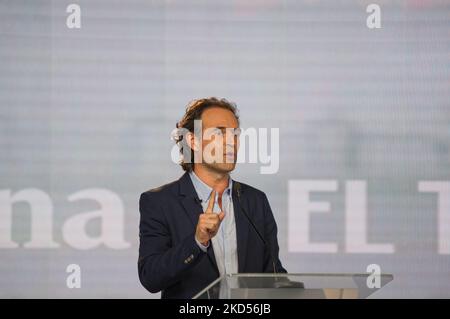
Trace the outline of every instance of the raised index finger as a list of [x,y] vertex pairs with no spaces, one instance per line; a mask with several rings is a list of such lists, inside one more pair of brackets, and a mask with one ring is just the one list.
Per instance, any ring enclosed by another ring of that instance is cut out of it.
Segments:
[[216,194],[214,190],[213,190],[210,196],[209,203],[208,201],[208,206],[205,212],[206,213],[213,213],[213,209],[215,201],[215,194]]

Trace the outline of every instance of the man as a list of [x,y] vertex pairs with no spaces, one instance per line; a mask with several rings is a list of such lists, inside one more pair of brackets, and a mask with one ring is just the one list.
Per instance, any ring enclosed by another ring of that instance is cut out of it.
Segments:
[[[224,99],[206,98],[193,101],[187,108],[184,116],[177,126],[178,131],[174,135],[183,155],[181,166],[186,172],[180,179],[171,183],[143,193],[140,198],[140,241],[138,267],[140,281],[145,288],[153,293],[162,291],[162,298],[191,298],[218,277],[229,273],[263,273],[286,272],[278,257],[277,227],[266,194],[252,187],[232,180],[230,176],[236,165],[240,129],[236,106]],[[195,125],[201,122],[201,128]]]

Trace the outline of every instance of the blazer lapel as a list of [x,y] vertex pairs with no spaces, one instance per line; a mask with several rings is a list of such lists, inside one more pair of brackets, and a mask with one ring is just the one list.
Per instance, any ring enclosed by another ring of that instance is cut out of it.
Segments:
[[[194,186],[188,173],[186,173],[179,179],[180,185],[180,195],[182,195],[181,203],[186,213],[194,226],[194,231],[198,222],[199,216],[204,211],[200,203],[196,201],[197,195]],[[219,273],[213,249],[211,242],[207,252],[208,257],[212,263],[217,273]]]
[[[245,265],[247,253],[248,243],[247,239],[249,230],[249,223],[244,214],[241,208],[237,194],[234,189],[232,194],[236,228],[236,234],[238,258],[238,272],[241,273],[245,272]],[[248,213],[248,206],[245,200],[242,195],[242,188],[241,191],[241,200],[242,204]]]
[[195,197],[191,197],[185,196],[187,197],[182,198],[181,202],[186,214],[187,214],[192,223],[194,227],[197,225],[199,216],[203,211],[202,212],[202,207],[200,203],[196,202]]

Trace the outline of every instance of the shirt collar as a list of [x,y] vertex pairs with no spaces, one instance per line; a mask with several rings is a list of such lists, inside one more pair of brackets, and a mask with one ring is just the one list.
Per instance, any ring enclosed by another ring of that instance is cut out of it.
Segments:
[[[208,201],[213,189],[205,183],[192,171],[188,173],[193,183],[195,189],[199,198],[202,202],[206,202]],[[229,182],[227,188],[225,189],[223,194],[230,195],[231,195],[232,185],[232,180],[230,176],[229,177]]]

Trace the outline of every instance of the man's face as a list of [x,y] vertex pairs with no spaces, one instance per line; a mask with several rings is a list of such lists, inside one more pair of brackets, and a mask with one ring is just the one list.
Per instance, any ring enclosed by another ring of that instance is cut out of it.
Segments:
[[202,114],[202,132],[203,136],[202,143],[202,164],[209,169],[215,171],[222,173],[228,173],[235,169],[238,147],[238,135],[237,135],[239,127],[237,119],[231,111],[220,107],[212,107],[205,110]]

